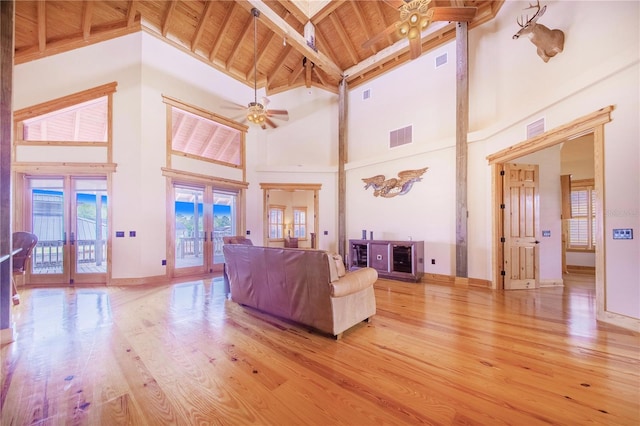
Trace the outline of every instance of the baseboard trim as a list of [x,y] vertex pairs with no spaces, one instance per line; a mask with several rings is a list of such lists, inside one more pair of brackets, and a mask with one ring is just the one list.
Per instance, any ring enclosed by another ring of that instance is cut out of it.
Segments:
[[112,278],[109,282],[108,286],[131,286],[151,284],[167,284],[171,282],[171,279],[163,275],[159,276],[154,276],[134,278]]
[[491,288],[491,281],[477,278],[458,277],[439,274],[425,273],[422,278],[421,282],[425,283],[445,285],[460,287],[468,287]]
[[562,287],[564,286],[563,279],[559,278],[561,279],[553,279],[539,280],[539,286],[540,288],[547,287]]
[[594,275],[595,275],[596,269],[596,268],[592,266],[570,265],[566,265],[567,273],[589,274]]

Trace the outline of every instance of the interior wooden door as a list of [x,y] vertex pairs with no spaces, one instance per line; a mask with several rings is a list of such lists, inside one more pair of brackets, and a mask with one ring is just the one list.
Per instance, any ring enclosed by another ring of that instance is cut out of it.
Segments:
[[504,185],[504,234],[505,242],[504,253],[505,289],[530,289],[539,287],[539,242],[537,238],[539,230],[539,175],[538,165],[524,164],[505,164]]

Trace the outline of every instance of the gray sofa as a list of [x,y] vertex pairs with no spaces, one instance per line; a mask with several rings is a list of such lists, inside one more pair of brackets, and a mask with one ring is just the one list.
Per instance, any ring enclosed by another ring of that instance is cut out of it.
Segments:
[[224,244],[223,249],[225,260],[225,274],[233,301],[281,318],[292,320],[333,336],[339,339],[344,331],[361,322],[370,319],[376,312],[376,306],[373,285],[377,278],[377,271],[372,268],[363,268],[346,274],[341,257],[324,251],[317,250],[265,247],[241,244]]

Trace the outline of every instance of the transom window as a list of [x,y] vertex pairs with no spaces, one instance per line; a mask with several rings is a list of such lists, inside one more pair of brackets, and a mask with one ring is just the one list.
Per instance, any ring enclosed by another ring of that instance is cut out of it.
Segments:
[[164,96],[163,98],[169,111],[171,133],[168,137],[168,148],[173,155],[178,155],[221,164],[234,167],[242,167],[244,159],[244,143],[246,131],[246,127],[230,120],[194,106],[188,105],[174,99]]
[[102,97],[84,102],[24,120],[22,124],[22,140],[27,141],[85,142],[108,142],[108,99],[106,95]]

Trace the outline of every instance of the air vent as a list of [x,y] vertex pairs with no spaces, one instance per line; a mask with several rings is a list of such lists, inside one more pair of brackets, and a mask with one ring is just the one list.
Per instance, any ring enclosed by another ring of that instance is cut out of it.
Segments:
[[368,100],[371,96],[371,89],[365,89],[362,93],[362,99],[364,100]]
[[435,58],[435,68],[438,68],[444,65],[448,62],[448,57],[447,53],[443,53],[445,54],[440,55]]
[[406,127],[391,131],[390,134],[390,142],[389,146],[392,148],[403,145],[407,144],[412,143],[412,125]]
[[532,138],[541,134],[545,132],[545,118],[541,118],[527,125],[526,129],[527,133],[527,139]]

